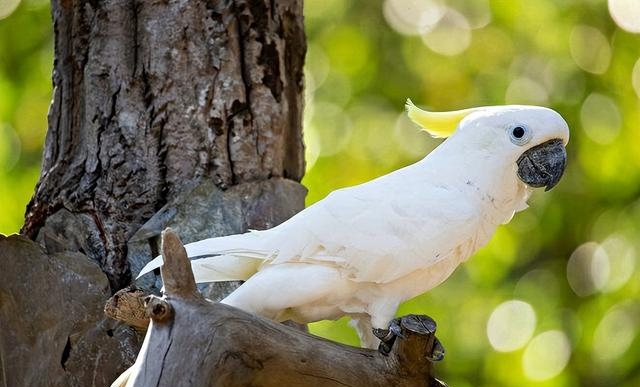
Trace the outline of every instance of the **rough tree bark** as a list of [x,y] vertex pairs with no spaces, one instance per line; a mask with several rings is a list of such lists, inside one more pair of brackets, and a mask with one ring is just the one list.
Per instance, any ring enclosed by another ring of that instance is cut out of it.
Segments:
[[186,241],[274,226],[302,208],[305,189],[298,184],[304,170],[301,124],[305,40],[302,22],[302,0],[139,1],[135,0],[76,1],[52,0],[52,12],[55,36],[54,89],[40,180],[28,208],[22,233],[44,248],[20,236],[0,238],[0,326],[14,328],[0,331],[0,380],[6,386],[105,386],[132,362],[138,349],[135,332],[104,317],[101,310],[108,296],[129,283],[140,267],[156,253],[157,235],[167,224],[175,228]]
[[[127,260],[127,242],[163,206],[177,200],[204,182],[223,190],[236,185],[276,178],[300,180],[304,170],[301,124],[303,79],[302,71],[305,49],[301,0],[143,1],[126,0],[86,1],[54,0],[52,4],[55,36],[54,97],[51,108],[41,177],[27,211],[23,234],[42,243],[49,252],[64,250],[82,251],[99,264],[108,277],[113,292],[131,281],[131,267],[139,265],[137,257]],[[260,219],[245,219],[244,227],[266,227],[282,219],[283,214],[253,215]],[[300,210],[301,189],[285,184],[283,201],[293,193],[292,210]]]

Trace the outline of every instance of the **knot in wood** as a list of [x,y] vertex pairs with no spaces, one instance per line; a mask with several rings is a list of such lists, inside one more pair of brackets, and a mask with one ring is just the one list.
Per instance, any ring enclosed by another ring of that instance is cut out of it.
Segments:
[[172,318],[173,314],[173,310],[170,304],[165,300],[155,296],[150,296],[145,299],[146,308],[146,312],[149,318],[156,322],[164,322]]
[[104,311],[107,316],[116,320],[121,321],[131,326],[140,331],[146,331],[149,324],[149,318],[146,312],[146,299],[148,294],[132,285],[118,291],[105,303]]

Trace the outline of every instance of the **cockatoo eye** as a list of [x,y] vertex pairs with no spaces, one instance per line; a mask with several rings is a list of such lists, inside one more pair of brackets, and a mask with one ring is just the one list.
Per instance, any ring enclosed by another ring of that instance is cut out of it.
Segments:
[[525,125],[520,124],[516,124],[508,128],[508,132],[511,142],[516,145],[520,146],[524,145],[529,142],[532,136],[531,130]]

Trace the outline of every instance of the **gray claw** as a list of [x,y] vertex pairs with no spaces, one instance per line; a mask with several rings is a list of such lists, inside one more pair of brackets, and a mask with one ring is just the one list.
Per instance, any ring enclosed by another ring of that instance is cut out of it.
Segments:
[[431,376],[429,386],[432,387],[448,387],[448,385],[442,381]]
[[387,329],[375,328],[372,330],[374,335],[381,340],[378,348],[379,352],[385,355],[389,354],[394,343],[397,337],[403,338],[404,340],[405,336],[402,333],[400,325],[400,319],[393,319],[389,324],[389,328]]
[[373,328],[372,332],[377,338],[384,342],[386,342],[390,340],[394,337],[394,333],[391,329]]
[[437,338],[433,338],[435,339],[433,347],[431,353],[427,358],[429,360],[433,362],[441,361],[444,357],[445,353],[445,349]]
[[389,327],[389,332],[398,337],[403,338],[401,339],[406,339],[406,336],[402,334],[402,330],[400,326],[399,321],[395,320],[392,320]]

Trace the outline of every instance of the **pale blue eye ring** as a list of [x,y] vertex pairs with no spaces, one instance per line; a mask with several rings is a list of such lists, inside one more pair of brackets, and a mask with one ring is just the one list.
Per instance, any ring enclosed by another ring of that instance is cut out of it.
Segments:
[[524,145],[530,141],[532,136],[532,132],[529,127],[523,124],[517,124],[510,126],[507,130],[510,140],[513,144],[520,146]]

